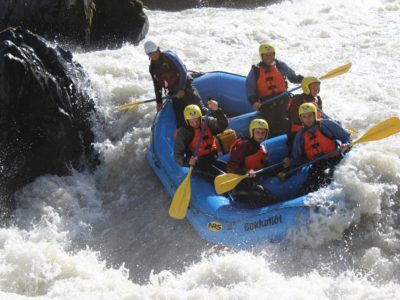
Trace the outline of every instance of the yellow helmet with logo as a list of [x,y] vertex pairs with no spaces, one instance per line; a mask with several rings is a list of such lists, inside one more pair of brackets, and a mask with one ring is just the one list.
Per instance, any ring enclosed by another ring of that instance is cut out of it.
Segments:
[[253,130],[256,129],[265,129],[268,133],[269,127],[268,122],[263,119],[253,119],[250,124],[249,126],[250,138],[254,137],[253,136]]
[[188,124],[188,122],[187,121],[192,119],[201,118],[202,116],[202,114],[201,110],[198,105],[190,104],[192,105],[187,105],[184,110],[184,118]]
[[315,77],[311,76],[307,76],[302,80],[301,85],[302,89],[305,94],[309,95],[311,91],[310,90],[309,85],[313,83],[320,83],[320,80]]
[[309,103],[303,103],[299,108],[299,116],[303,114],[311,112],[315,114],[316,117],[317,113],[317,109],[316,106],[312,103],[308,102]]
[[269,44],[264,43],[259,46],[259,54],[262,60],[262,55],[268,53],[275,53],[275,49],[274,46],[273,46]]

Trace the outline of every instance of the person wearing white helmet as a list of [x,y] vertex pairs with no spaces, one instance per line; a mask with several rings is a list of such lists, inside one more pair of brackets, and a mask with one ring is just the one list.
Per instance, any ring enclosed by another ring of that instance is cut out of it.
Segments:
[[145,53],[149,55],[151,53],[157,52],[159,49],[159,48],[153,41],[149,40],[150,41],[146,41],[144,45]]
[[[262,118],[268,122],[270,127],[270,137],[274,137],[278,135],[285,134],[289,125],[287,118],[287,109],[289,97],[285,92],[287,92],[287,80],[293,83],[299,83],[303,80],[303,75],[297,75],[287,64],[280,60],[276,59],[275,54],[275,47],[270,44],[263,43],[259,47],[259,53],[261,61],[257,65],[253,65],[246,79],[246,91],[248,100],[255,110],[259,110]],[[269,103],[263,104],[260,103],[265,101],[279,94],[283,95]]]
[[[335,153],[326,158],[313,163],[307,177],[302,189],[301,194],[312,192],[330,183],[333,176],[334,166],[339,163],[342,158],[341,154],[350,150],[351,136],[349,132],[342,128],[339,124],[332,120],[328,119],[318,119],[317,114],[317,109],[314,103],[304,103],[298,108],[298,113],[303,126],[301,130],[297,132],[293,145],[291,153],[292,159],[286,157],[283,162],[285,168],[290,167],[295,167],[308,161],[311,161],[323,155],[339,150]],[[285,174],[281,172],[278,177],[285,180]]]
[[241,137],[231,146],[229,158],[227,164],[227,172],[242,175],[246,174],[249,176],[243,180],[235,187],[234,192],[235,199],[240,202],[245,203],[251,207],[256,208],[277,202],[278,198],[274,195],[261,184],[261,179],[263,175],[257,175],[256,171],[265,167],[268,165],[268,149],[260,143],[267,139],[269,131],[269,124],[263,119],[254,119],[250,122],[249,129],[249,133],[250,137]]
[[161,51],[159,46],[151,40],[145,42],[144,49],[150,60],[150,64],[149,71],[152,78],[153,82],[157,105],[157,111],[162,110],[162,95],[163,91],[168,95],[172,97],[172,101],[177,121],[177,127],[184,125],[183,111],[186,106],[190,104],[195,104],[199,106],[204,114],[207,111],[196,88],[192,83],[192,78],[188,73],[183,63],[176,54],[171,51]]

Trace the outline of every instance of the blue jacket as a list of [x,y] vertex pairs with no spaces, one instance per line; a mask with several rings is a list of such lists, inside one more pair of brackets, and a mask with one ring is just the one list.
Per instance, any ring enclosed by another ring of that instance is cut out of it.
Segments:
[[[339,124],[332,120],[328,119],[322,119],[319,121],[320,125],[320,129],[322,133],[328,138],[340,141],[342,144],[351,142],[351,137],[349,132],[342,128]],[[304,146],[304,130],[314,133],[317,126],[313,126],[313,127],[306,129],[301,130],[297,132],[292,148],[292,154],[291,152],[292,157],[291,166],[296,166],[302,163],[307,160],[305,155]]]
[[173,71],[179,74],[179,81],[177,87],[170,87],[175,90],[169,92],[175,93],[179,90],[184,90],[185,88],[188,77],[187,71],[183,63],[176,54],[171,51],[167,50],[167,51],[162,52],[160,58],[156,61],[151,61],[149,69],[150,73],[152,77],[156,98],[158,103],[162,103],[162,88],[158,82],[157,75],[165,71]]
[[[259,97],[257,93],[257,81],[259,76],[258,67],[253,65],[246,79],[246,92],[248,100],[252,104],[259,101]],[[293,70],[285,63],[279,60],[275,59],[275,63],[277,68],[280,73],[292,83],[300,83],[304,77],[296,74],[294,70]],[[261,62],[257,65],[259,65],[263,62]]]

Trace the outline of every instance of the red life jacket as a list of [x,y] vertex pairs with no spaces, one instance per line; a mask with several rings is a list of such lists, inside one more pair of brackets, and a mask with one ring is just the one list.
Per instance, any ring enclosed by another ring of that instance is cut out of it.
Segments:
[[[289,99],[288,106],[288,115],[291,122],[291,132],[295,133],[301,130],[303,126],[298,115],[298,110],[300,106],[304,103],[314,103],[317,108],[319,107],[320,99],[315,97],[316,98],[303,94],[299,95],[297,95],[293,98]],[[317,119],[321,119],[321,114],[319,110],[317,112]]]
[[300,123],[300,125],[293,122],[292,122],[290,130],[292,131],[290,132],[296,133],[302,129],[303,127]]
[[175,86],[179,80],[179,73],[176,73],[172,71],[167,71],[169,72],[164,72],[159,74],[158,78],[158,82],[159,86],[167,89]]
[[[307,131],[303,132],[304,142],[304,149],[306,156],[308,160],[312,160],[319,156],[323,155],[336,150],[336,145],[335,141],[325,136],[321,131],[319,126],[317,126],[314,134]],[[339,154],[335,154],[331,156],[333,157]]]
[[268,159],[268,156],[266,148],[262,145],[260,145],[260,147],[257,152],[251,155],[245,157],[245,169],[248,171],[252,169],[252,170],[256,170],[260,169],[264,167]]
[[[263,145],[260,145],[259,149],[254,153],[245,157],[244,160],[244,168],[248,171],[252,169],[253,170],[257,170],[263,168],[266,164],[268,160],[268,153],[266,149]],[[244,140],[240,138],[239,138],[231,145],[230,152],[231,153],[233,148],[235,148],[237,144],[242,143],[247,143],[248,141],[249,140]]]
[[169,58],[163,53],[161,53],[160,59],[156,62],[151,62],[150,71],[154,79],[160,87],[167,89],[176,89],[179,82],[180,76],[179,72],[176,67],[173,61]]
[[287,84],[285,78],[279,71],[275,65],[263,66],[265,65],[260,65],[257,67],[259,74],[257,81],[257,93],[260,98],[266,97],[283,92],[287,90]]
[[[209,128],[207,124],[200,145],[197,157],[200,157],[217,151],[217,148],[216,141],[210,128]],[[194,136],[192,140],[189,145],[189,150],[190,150],[192,154],[194,154],[197,143],[200,137],[201,129],[203,122],[202,120],[200,128],[193,128],[194,132]]]

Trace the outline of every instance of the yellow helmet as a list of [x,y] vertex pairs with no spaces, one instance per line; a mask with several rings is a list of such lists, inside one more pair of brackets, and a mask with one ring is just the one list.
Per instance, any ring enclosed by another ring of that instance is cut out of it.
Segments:
[[320,80],[315,77],[311,76],[307,76],[309,77],[306,77],[302,80],[301,85],[303,92],[308,95],[310,94],[310,90],[309,85],[313,83],[320,83]]
[[264,43],[259,46],[259,54],[262,60],[262,55],[268,53],[275,53],[275,49],[274,46],[273,46],[269,44]]
[[250,138],[254,137],[253,136],[253,130],[256,129],[266,129],[268,133],[269,127],[268,122],[263,119],[253,119],[250,124],[249,126]]
[[313,103],[307,102],[308,103],[303,103],[299,108],[299,116],[303,114],[311,112],[315,114],[316,117],[317,113],[317,109],[315,105]]
[[184,110],[184,117],[186,121],[188,123],[187,121],[193,119],[200,118],[202,117],[202,113],[199,107],[199,106],[192,104],[191,105],[187,105]]

